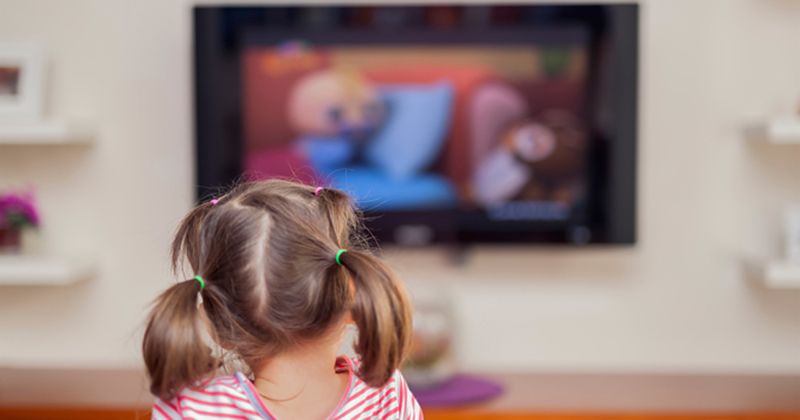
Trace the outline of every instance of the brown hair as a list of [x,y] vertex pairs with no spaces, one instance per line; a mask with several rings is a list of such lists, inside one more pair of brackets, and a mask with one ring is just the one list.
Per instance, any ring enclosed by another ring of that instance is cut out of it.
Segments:
[[[335,189],[322,189],[316,195],[313,187],[282,180],[242,183],[213,203],[201,204],[190,212],[181,223],[172,246],[173,268],[177,271],[183,260],[206,281],[201,294],[203,303],[198,303],[199,281],[187,280],[173,285],[158,297],[149,316],[143,342],[143,355],[151,383],[150,391],[160,398],[169,399],[182,389],[214,375],[223,365],[222,357],[216,349],[225,349],[252,368],[269,357],[327,333],[350,313],[359,331],[354,351],[362,358],[358,375],[372,387],[385,384],[402,361],[409,344],[411,323],[410,307],[403,286],[387,266],[369,251],[365,241],[360,239],[359,218],[348,196]],[[338,249],[348,249],[341,256],[341,267],[334,260]]]

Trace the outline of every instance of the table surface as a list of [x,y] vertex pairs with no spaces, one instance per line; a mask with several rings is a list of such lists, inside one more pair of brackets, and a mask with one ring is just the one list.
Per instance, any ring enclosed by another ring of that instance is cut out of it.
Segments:
[[[694,412],[800,412],[800,375],[712,375],[678,374],[585,374],[543,373],[539,374],[489,374],[481,375],[502,385],[505,391],[498,397],[486,403],[465,407],[473,411],[502,413],[527,412]],[[451,407],[455,411],[461,407]]]

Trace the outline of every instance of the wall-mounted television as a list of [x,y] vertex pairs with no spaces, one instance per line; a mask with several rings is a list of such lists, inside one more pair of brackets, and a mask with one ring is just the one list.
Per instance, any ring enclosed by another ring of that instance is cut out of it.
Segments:
[[514,4],[343,6],[197,6],[194,10],[194,81],[197,199],[202,199],[241,179],[289,178],[348,191],[366,216],[367,226],[377,240],[405,244],[499,242],[586,244],[634,244],[636,236],[636,171],[638,8],[636,4],[530,5]]

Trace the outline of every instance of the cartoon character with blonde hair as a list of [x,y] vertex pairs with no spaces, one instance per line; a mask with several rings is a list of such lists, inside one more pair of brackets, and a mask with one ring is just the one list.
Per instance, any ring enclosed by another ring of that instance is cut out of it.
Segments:
[[303,135],[324,137],[339,136],[361,139],[373,132],[383,120],[383,107],[376,88],[355,70],[348,68],[334,68],[315,72],[301,79],[290,96],[288,109],[290,122],[297,131]]
[[325,175],[349,163],[358,156],[360,147],[381,124],[384,118],[384,108],[377,90],[371,83],[355,70],[347,68],[332,68],[308,74],[298,82],[289,99],[288,115],[291,125],[300,136],[300,144],[315,169]]

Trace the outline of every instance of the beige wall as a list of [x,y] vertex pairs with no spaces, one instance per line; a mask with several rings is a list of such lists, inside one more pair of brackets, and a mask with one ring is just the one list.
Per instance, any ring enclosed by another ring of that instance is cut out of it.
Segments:
[[[800,148],[753,147],[742,140],[740,128],[751,117],[794,110],[800,101],[800,58],[795,41],[800,39],[800,3],[789,0],[651,0],[642,6],[640,170],[640,243],[634,248],[577,251],[536,248],[475,248],[463,266],[449,265],[446,253],[438,250],[390,252],[390,257],[411,282],[451,285],[460,319],[459,357],[467,368],[518,371],[642,371],[800,373],[800,293],[767,291],[749,284],[740,267],[744,256],[778,255],[780,205],[800,201]],[[36,184],[45,218],[46,247],[49,251],[93,257],[100,268],[96,280],[66,288],[0,288],[0,366],[137,367],[141,322],[148,302],[170,282],[166,257],[168,240],[178,219],[193,201],[189,10],[187,1],[88,1],[0,0],[0,37],[44,42],[52,54],[49,107],[54,116],[91,122],[100,130],[96,145],[90,148],[0,147],[0,186]]]

